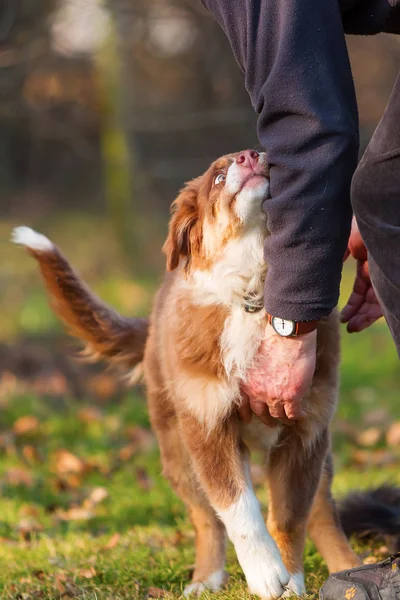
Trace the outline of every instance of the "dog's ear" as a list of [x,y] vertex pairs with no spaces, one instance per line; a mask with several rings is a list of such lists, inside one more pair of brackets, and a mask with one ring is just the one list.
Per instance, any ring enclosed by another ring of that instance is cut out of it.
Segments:
[[178,266],[180,257],[185,256],[190,257],[193,252],[200,249],[201,241],[201,230],[199,222],[198,188],[194,181],[187,185],[182,191],[172,205],[168,236],[162,250],[166,255],[166,266],[168,271],[172,271]]

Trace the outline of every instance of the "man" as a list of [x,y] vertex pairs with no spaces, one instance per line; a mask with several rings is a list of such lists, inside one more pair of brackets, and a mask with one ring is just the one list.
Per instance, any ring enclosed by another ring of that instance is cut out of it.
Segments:
[[[265,242],[265,257],[268,264],[265,297],[265,308],[270,317],[260,349],[258,367],[248,374],[242,418],[251,417],[250,409],[271,425],[278,418],[289,425],[302,417],[301,401],[311,382],[316,363],[316,328],[318,320],[328,315],[337,304],[343,259],[349,237],[351,217],[350,186],[357,162],[358,146],[358,120],[356,100],[344,33],[371,34],[381,32],[400,33],[400,0],[202,0],[227,35],[238,63],[244,74],[246,87],[258,116],[258,135],[261,145],[269,151],[271,197],[264,204],[270,234]],[[352,204],[357,221],[350,238],[349,251],[358,261],[358,270],[352,296],[342,313],[342,322],[348,322],[348,331],[359,331],[375,321],[382,313],[371,285],[372,281],[399,353],[400,349],[400,75],[387,109],[356,172],[352,186]],[[368,250],[368,255],[357,228],[357,223]]]

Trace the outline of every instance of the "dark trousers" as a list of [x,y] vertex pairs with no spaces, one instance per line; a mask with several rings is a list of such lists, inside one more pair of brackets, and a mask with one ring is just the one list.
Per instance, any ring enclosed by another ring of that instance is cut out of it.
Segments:
[[361,234],[368,250],[371,280],[382,307],[400,358],[400,72],[386,110],[365,152],[353,178],[351,192],[353,208]]

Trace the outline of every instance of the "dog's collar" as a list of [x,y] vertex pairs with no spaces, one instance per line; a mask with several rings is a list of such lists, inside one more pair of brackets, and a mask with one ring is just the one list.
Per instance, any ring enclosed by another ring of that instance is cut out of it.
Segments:
[[244,311],[248,313],[255,313],[260,311],[264,308],[264,304],[262,298],[261,301],[258,295],[254,294],[250,294],[246,296],[245,296],[243,300],[244,300],[243,307]]

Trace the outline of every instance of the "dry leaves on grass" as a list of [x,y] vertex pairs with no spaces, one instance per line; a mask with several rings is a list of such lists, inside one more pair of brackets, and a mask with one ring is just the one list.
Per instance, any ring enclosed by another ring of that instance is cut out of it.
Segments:
[[358,444],[365,447],[371,447],[376,446],[383,436],[382,430],[376,427],[371,427],[359,433],[356,439]]
[[47,374],[45,377],[41,376],[37,377],[32,384],[32,388],[36,393],[40,395],[59,396],[63,396],[67,394],[69,390],[68,381],[64,374],[60,370],[55,369],[52,373]]
[[42,454],[38,448],[30,444],[27,444],[22,447],[22,455],[25,461],[29,464],[42,463],[44,462],[44,458]]
[[13,431],[16,436],[21,436],[39,432],[40,426],[40,422],[36,417],[31,415],[27,415],[19,418],[15,422],[13,426]]
[[394,464],[398,461],[394,454],[387,450],[360,450],[356,450],[352,453],[352,457],[355,464],[362,466],[376,466],[376,467],[389,465]]
[[118,454],[118,458],[122,461],[129,461],[135,454],[137,450],[136,445],[134,444],[128,444],[119,450]]
[[84,502],[85,506],[94,506],[102,502],[109,497],[109,493],[106,488],[102,487],[98,487],[94,488]]
[[91,519],[95,517],[95,512],[91,509],[80,506],[76,506],[70,508],[66,510],[57,510],[55,513],[55,517],[61,521],[86,521]]
[[107,400],[111,397],[115,396],[118,390],[118,382],[116,377],[110,374],[105,373],[101,373],[91,377],[87,384],[90,393],[94,395],[98,400],[103,401]]
[[34,483],[34,478],[32,474],[28,471],[24,469],[17,467],[11,467],[5,472],[3,480],[7,485],[12,486],[17,486],[21,485],[29,488],[33,487]]
[[77,575],[81,577],[86,579],[90,579],[96,576],[97,573],[96,572],[95,568],[92,566],[88,568],[80,569],[77,573]]
[[103,415],[102,411],[98,408],[94,406],[88,406],[78,411],[77,416],[81,422],[89,424],[101,421],[103,419]]
[[389,446],[396,447],[400,447],[400,421],[396,421],[398,422],[393,423],[388,430],[386,436],[386,440]]
[[27,505],[22,506],[18,514],[22,517],[31,517],[38,518],[40,513],[37,507],[36,506],[27,504]]
[[17,529],[20,535],[24,541],[30,541],[32,533],[39,533],[44,529],[40,522],[32,516],[28,516],[21,519],[18,524]]
[[167,592],[161,588],[154,586],[153,586],[148,589],[147,598],[161,598],[165,596]]
[[119,544],[121,537],[122,536],[118,533],[114,533],[111,537],[109,541],[102,547],[102,550],[109,550],[113,549]]
[[19,382],[15,374],[9,371],[5,371],[0,378],[0,398],[5,398],[13,394],[16,394],[18,390],[18,386]]
[[65,510],[58,508],[56,508],[54,515],[56,519],[63,521],[85,521],[94,518],[96,515],[95,508],[102,502],[109,497],[109,493],[105,487],[95,487],[86,498],[82,499],[80,503],[75,503]]
[[85,471],[86,465],[83,460],[67,450],[63,449],[59,449],[53,456],[51,460],[53,466],[53,470],[60,475],[68,474],[72,473],[81,474]]

